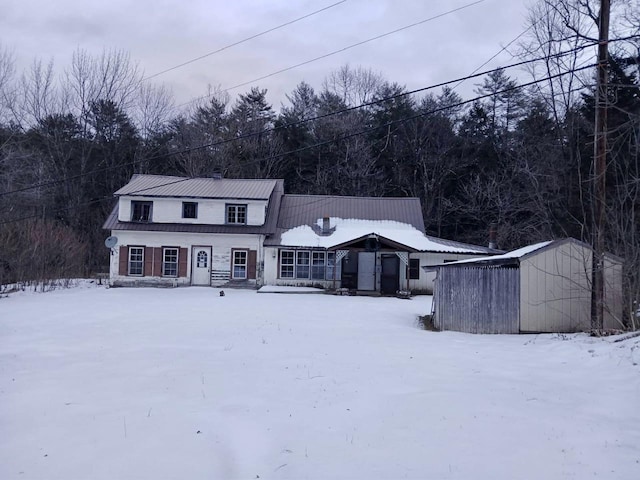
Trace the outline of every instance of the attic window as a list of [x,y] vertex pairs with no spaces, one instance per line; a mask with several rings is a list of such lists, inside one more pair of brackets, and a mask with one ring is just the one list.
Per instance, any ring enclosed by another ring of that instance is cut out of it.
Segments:
[[226,204],[226,214],[227,224],[246,224],[247,212],[247,205],[239,204]]
[[150,222],[152,217],[152,208],[153,202],[145,201],[131,201],[131,221],[136,222]]
[[197,208],[198,204],[195,202],[183,202],[182,205],[182,218],[193,219],[197,218]]

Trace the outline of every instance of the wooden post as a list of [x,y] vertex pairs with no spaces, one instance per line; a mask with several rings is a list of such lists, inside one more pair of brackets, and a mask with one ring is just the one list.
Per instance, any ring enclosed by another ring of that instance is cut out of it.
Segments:
[[591,328],[596,329],[602,329],[604,322],[604,261],[606,218],[606,173],[607,127],[608,42],[610,0],[601,0],[599,19],[599,37],[596,94],[595,102],[594,155],[593,165],[594,175],[594,226],[592,272]]

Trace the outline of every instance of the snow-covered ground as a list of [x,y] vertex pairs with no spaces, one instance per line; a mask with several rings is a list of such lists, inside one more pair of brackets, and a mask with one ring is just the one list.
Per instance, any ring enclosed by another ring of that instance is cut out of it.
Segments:
[[0,300],[0,479],[13,479],[365,479],[388,478],[451,479],[640,479],[640,337],[618,342],[579,335],[484,336],[419,330],[415,317],[430,310],[430,297],[402,299],[315,295],[258,294],[254,291],[226,290],[224,298],[211,288],[149,289],[108,289],[88,285],[47,293],[19,292]]

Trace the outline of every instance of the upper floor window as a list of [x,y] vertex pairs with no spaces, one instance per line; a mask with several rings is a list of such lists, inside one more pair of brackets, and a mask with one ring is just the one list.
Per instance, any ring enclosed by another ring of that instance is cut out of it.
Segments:
[[226,204],[226,224],[246,224],[247,212],[247,205],[239,204]]
[[182,218],[193,219],[197,218],[197,210],[198,204],[195,202],[183,202],[182,205]]
[[152,208],[153,202],[147,201],[131,201],[131,220],[135,222],[150,222],[152,218]]

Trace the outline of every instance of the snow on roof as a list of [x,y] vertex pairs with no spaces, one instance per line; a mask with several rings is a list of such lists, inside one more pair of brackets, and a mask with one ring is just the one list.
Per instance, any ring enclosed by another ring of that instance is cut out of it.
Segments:
[[470,259],[455,261],[457,262],[451,262],[446,264],[447,266],[452,265],[468,263],[477,263],[477,262],[502,260],[517,259],[544,247],[552,243],[552,241],[546,241],[530,245],[499,255],[490,256]]
[[475,248],[471,245],[453,245],[449,242],[444,241],[440,242],[436,238],[426,236],[412,225],[390,220],[376,220],[346,219],[330,217],[331,235],[320,235],[323,220],[321,218],[316,221],[317,229],[307,225],[298,226],[282,233],[280,246],[330,248],[371,234],[380,236],[419,251],[424,251],[454,253],[486,253],[486,249],[482,247]]

